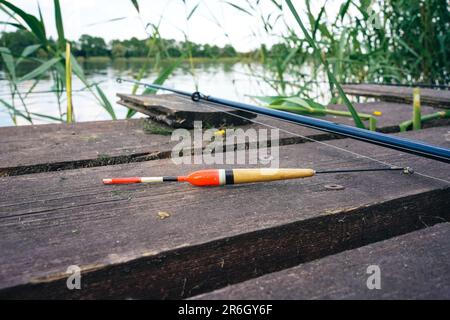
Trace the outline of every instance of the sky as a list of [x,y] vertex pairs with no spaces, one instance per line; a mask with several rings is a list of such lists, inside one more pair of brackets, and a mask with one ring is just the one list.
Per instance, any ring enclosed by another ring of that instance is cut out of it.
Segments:
[[[269,0],[261,0],[252,16],[235,8],[224,0],[185,0],[148,0],[139,0],[140,14],[135,10],[130,0],[60,0],[66,36],[69,40],[77,40],[83,33],[102,37],[108,42],[113,39],[144,38],[152,31],[151,27],[146,27],[149,23],[155,25],[160,23],[160,32],[163,37],[184,41],[185,33],[192,42],[216,44],[220,46],[230,43],[239,51],[246,51],[259,47],[262,42],[268,45],[276,43],[277,35],[287,30],[280,18],[274,31],[275,36],[268,36],[263,27],[260,15],[267,17],[271,12],[273,21],[278,8]],[[12,0],[11,2],[25,11],[34,14],[38,13],[37,4],[39,3],[46,25],[48,35],[56,38],[56,29],[54,21],[53,0]],[[342,1],[332,0],[327,2],[327,12],[331,15],[337,12]],[[297,28],[291,14],[284,4],[283,13],[286,23]],[[300,14],[304,11],[304,0],[292,0]],[[313,10],[318,11],[324,2],[320,0],[311,1]],[[229,0],[251,11],[246,1]],[[198,3],[197,8],[188,21],[185,19]],[[6,17],[4,13],[0,13],[0,21],[4,21]],[[8,27],[2,26],[0,30],[9,30]],[[251,4],[257,2],[250,0]]]

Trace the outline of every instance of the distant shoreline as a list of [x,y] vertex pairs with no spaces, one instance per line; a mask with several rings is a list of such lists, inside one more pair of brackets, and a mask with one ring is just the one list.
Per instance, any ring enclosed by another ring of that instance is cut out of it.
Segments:
[[[78,63],[83,64],[87,63],[90,64],[104,64],[105,66],[112,63],[122,63],[124,64],[129,63],[142,64],[146,62],[149,63],[154,64],[156,59],[154,58],[139,57],[121,58],[112,58],[108,56],[98,56],[94,57],[76,57]],[[192,63],[195,64],[209,63],[214,64],[214,63],[223,64],[248,63],[253,63],[258,62],[258,60],[250,57],[241,56],[239,57],[225,57],[217,58],[195,57],[192,58]],[[160,60],[160,63],[164,65],[175,62],[179,58],[167,58]],[[25,61],[21,63],[26,66],[38,66],[37,61]],[[183,65],[190,64],[190,59],[183,59]],[[3,71],[4,69],[3,61],[0,61],[0,71]]]
[[[84,63],[84,62],[91,63],[98,63],[121,62],[134,62],[138,63],[142,62],[151,61],[149,62],[155,61],[155,58],[140,57],[118,58],[113,58],[106,56],[98,56],[96,57],[76,57],[77,61]],[[246,57],[221,57],[217,58],[197,57],[193,57],[191,62],[196,63],[211,62],[228,63],[245,62],[254,61],[253,59]],[[175,61],[179,58],[167,58],[160,61],[163,62],[168,62]],[[182,60],[184,62],[188,62],[188,64],[191,60],[187,58]]]

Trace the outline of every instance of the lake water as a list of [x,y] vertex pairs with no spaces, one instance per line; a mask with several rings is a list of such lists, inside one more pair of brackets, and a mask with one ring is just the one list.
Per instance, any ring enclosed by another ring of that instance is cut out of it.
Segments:
[[[270,86],[250,74],[250,70],[247,64],[240,62],[221,62],[198,63],[194,64],[194,68],[190,68],[188,64],[182,64],[163,85],[189,91],[195,91],[196,82],[200,91],[209,94],[238,101],[251,102],[251,95],[272,95],[277,93]],[[98,82],[112,104],[118,119],[124,119],[128,109],[116,104],[116,93],[130,93],[133,85],[125,83],[120,84],[116,82],[116,77],[130,78],[139,71],[142,64],[123,61],[115,62],[95,63],[85,62],[83,66],[89,82]],[[29,95],[25,100],[28,110],[32,112],[59,117],[57,98],[54,93],[45,92],[52,89],[53,82],[49,79],[44,79],[33,89],[34,93]],[[83,121],[106,120],[111,119],[110,115],[102,108],[89,91],[73,92],[73,102],[76,121]],[[6,109],[0,104],[0,127],[14,125]],[[11,103],[7,80],[0,80],[0,98]],[[31,86],[33,82],[29,81],[20,84],[20,92],[26,92]],[[74,91],[81,89],[83,85],[80,80],[74,77],[73,86]],[[152,82],[157,76],[156,72],[150,72],[142,81]],[[37,124],[53,122],[51,120],[37,118],[33,122]],[[18,125],[29,124],[26,120],[18,118]],[[63,113],[66,108],[66,101],[63,97],[61,107]],[[259,65],[252,65],[250,69],[255,70],[261,69]],[[16,97],[15,104],[20,106],[20,100]],[[4,75],[0,74],[0,78],[4,79]],[[142,117],[138,113],[135,117]]]

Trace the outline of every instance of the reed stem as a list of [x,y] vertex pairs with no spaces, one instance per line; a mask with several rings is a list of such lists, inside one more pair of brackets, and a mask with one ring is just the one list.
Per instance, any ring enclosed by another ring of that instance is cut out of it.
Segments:
[[72,94],[72,76],[71,55],[71,46],[69,42],[67,42],[66,45],[66,83],[67,105],[67,111],[66,115],[67,119],[67,123],[69,124],[73,122],[73,115]]
[[420,130],[421,128],[421,110],[420,93],[420,89],[418,88],[414,88],[413,91],[413,130]]

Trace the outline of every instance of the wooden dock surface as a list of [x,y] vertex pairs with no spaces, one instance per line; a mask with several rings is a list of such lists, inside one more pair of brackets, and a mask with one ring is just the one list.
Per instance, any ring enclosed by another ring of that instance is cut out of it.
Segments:
[[[202,300],[221,299],[243,300],[258,299],[284,300],[305,299],[446,299],[450,299],[450,232],[450,223],[442,223],[435,226],[341,253],[278,272],[267,275],[192,298]],[[370,290],[367,285],[367,279],[374,274],[374,268],[378,267],[380,278],[379,286],[377,289],[375,280],[369,282]]]
[[[103,186],[100,179],[113,176],[174,175],[187,173],[206,165],[175,165],[169,158],[146,161],[74,168],[70,170],[40,172],[0,178],[0,265],[0,298],[186,298],[310,261],[386,239],[449,220],[450,185],[444,181],[431,179],[417,174],[409,176],[391,172],[320,175],[309,179],[204,189],[181,184]],[[2,159],[8,159],[10,169],[14,163],[9,154],[16,152],[18,166],[31,165],[35,148],[14,150],[11,146],[25,138],[16,133],[23,132],[38,145],[49,143],[47,150],[53,147],[52,133],[87,137],[49,153],[46,159],[43,152],[38,162],[50,164],[65,161],[77,162],[96,157],[98,151],[114,149],[112,155],[123,155],[130,146],[125,142],[132,140],[134,153],[162,150],[160,137],[147,136],[138,128],[140,120],[78,124],[70,127],[57,125],[11,128],[1,128],[2,144],[10,147],[1,151]],[[446,164],[347,139],[327,140],[330,146],[316,143],[291,144],[280,147],[280,167],[311,167],[315,169],[362,168],[376,165],[368,160],[343,151],[349,150],[400,166],[411,166],[417,171],[449,181],[450,173]],[[400,135],[450,148],[449,127],[436,127]],[[75,264],[82,269],[82,290],[67,290],[67,267]],[[112,141],[109,146],[87,140],[93,134]],[[160,219],[159,212],[169,213],[169,218]],[[329,190],[329,185],[339,185],[341,190]]]
[[[372,97],[383,101],[387,101],[405,103],[412,103],[413,99],[413,87],[394,86],[367,84],[349,84],[343,86],[344,91],[349,95],[368,97]],[[450,108],[450,90],[439,90],[424,88],[420,88],[421,101],[423,105],[428,105],[443,108]]]

